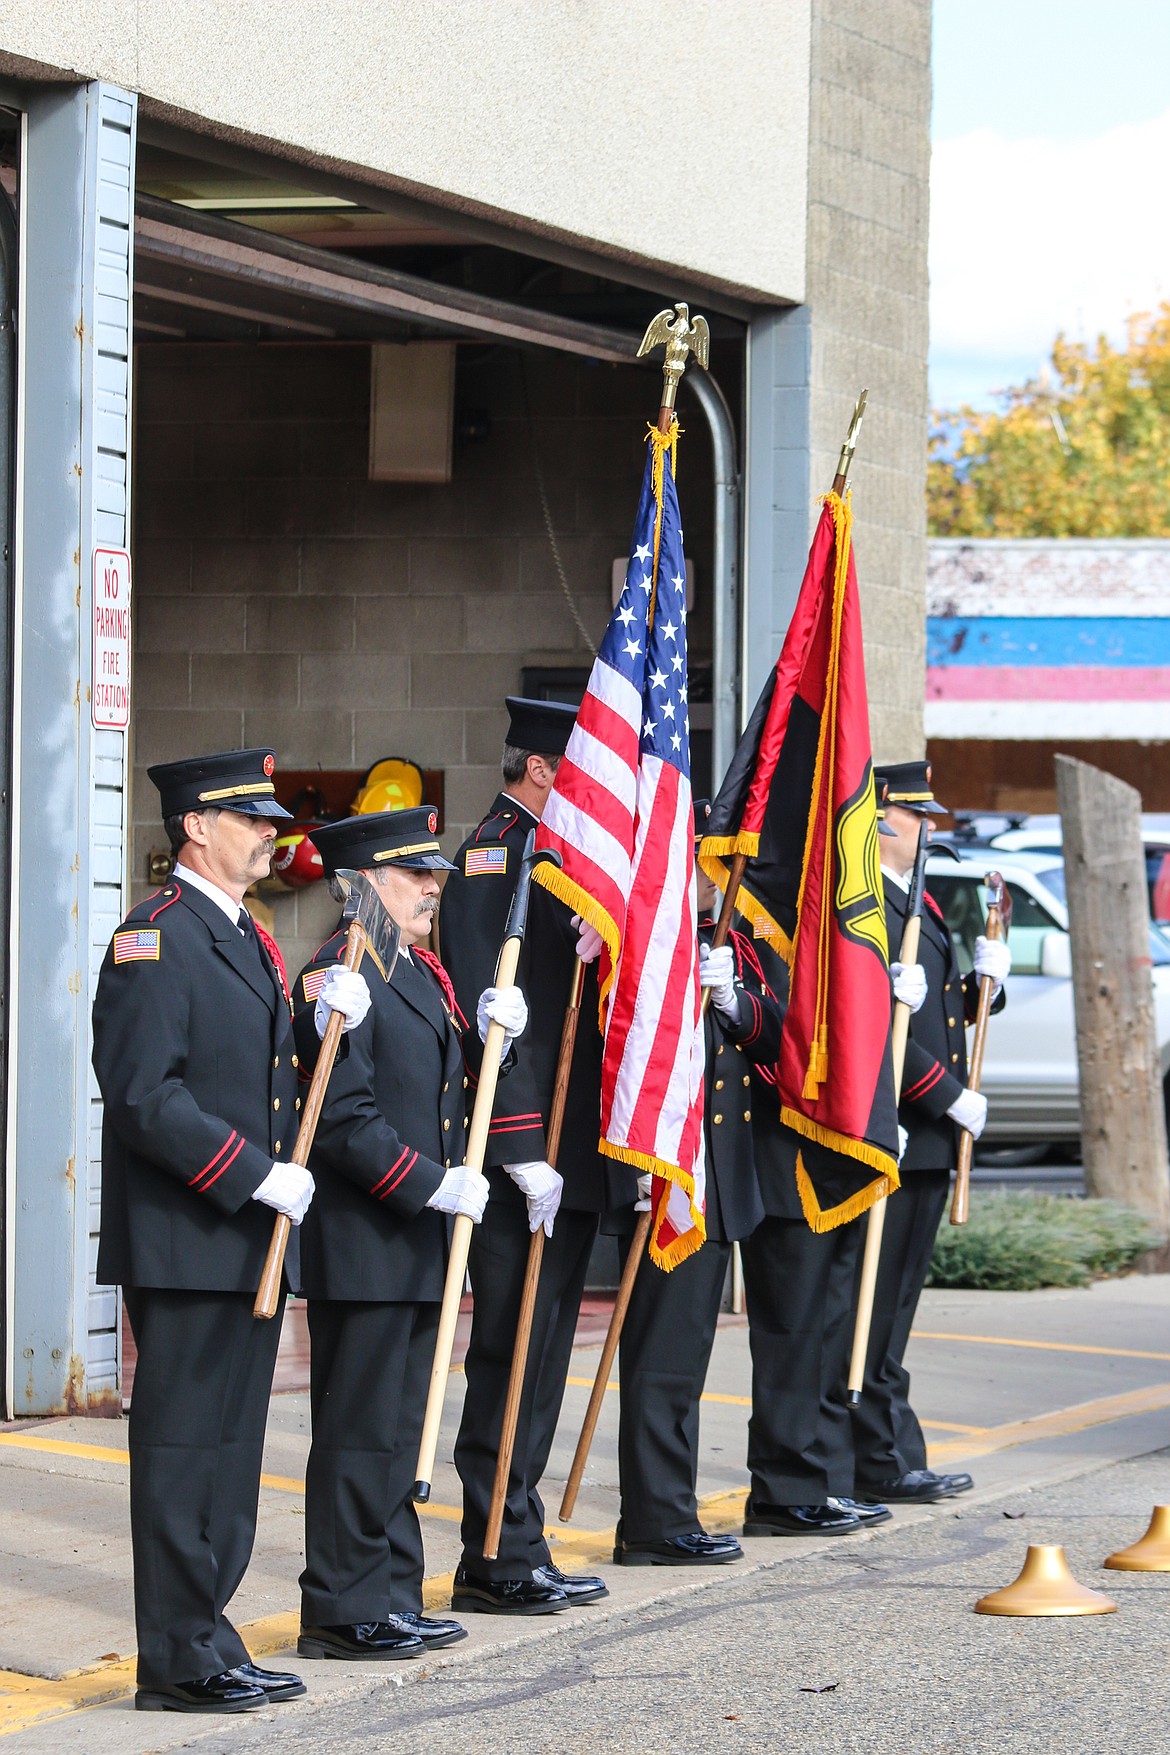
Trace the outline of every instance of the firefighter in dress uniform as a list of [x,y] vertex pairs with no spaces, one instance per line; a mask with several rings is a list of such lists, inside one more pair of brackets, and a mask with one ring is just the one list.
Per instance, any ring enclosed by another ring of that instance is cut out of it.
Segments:
[[[312,1438],[306,1478],[306,1564],[302,1579],[300,1655],[351,1660],[414,1658],[466,1636],[458,1621],[422,1615],[423,1543],[412,1491],[446,1270],[448,1215],[481,1219],[489,1185],[478,1171],[464,1168],[468,1079],[462,1049],[464,1021],[445,970],[425,945],[440,897],[439,874],[452,868],[439,852],[436,812],[428,806],[352,817],[311,831],[338,900],[335,872],[350,868],[365,872],[401,933],[401,948],[389,980],[342,969],[347,933],[343,925],[323,944],[295,983],[296,1031],[303,1076],[311,1069],[332,1008],[345,1010],[351,1029],[331,1078],[313,1146],[318,1195],[302,1238],[301,1275],[310,1331]],[[519,989],[488,989],[477,1008],[481,1033],[495,1017],[505,1028],[505,1051],[527,1019]]]
[[[701,870],[697,871],[701,984],[712,992],[705,1018],[705,1096],[706,1238],[701,1247],[666,1274],[647,1260],[639,1269],[621,1335],[619,1466],[621,1505],[613,1561],[623,1565],[712,1565],[743,1558],[734,1535],[706,1533],[700,1525],[696,1495],[700,1399],[706,1378],[733,1242],[750,1236],[763,1216],[752,1147],[752,1066],[775,1064],[782,1015],[748,939],[734,930],[724,946],[713,950],[715,886]],[[704,831],[710,804],[695,800],[696,849]],[[639,1211],[649,1202],[651,1177],[639,1178]]]
[[[562,1027],[580,934],[566,906],[534,883],[518,978],[531,1012],[531,1025],[516,1046],[516,1065],[497,1093],[485,1165],[491,1192],[471,1249],[472,1327],[466,1363],[466,1396],[454,1457],[463,1487],[463,1555],[454,1582],[455,1610],[510,1614],[550,1613],[606,1596],[605,1582],[594,1576],[566,1576],[551,1562],[539,1486],[554,1438],[590,1255],[602,1210],[634,1203],[636,1178],[629,1167],[611,1164],[598,1153],[601,1049],[596,974],[586,971],[557,1170],[544,1157]],[[538,823],[576,716],[573,707],[509,697],[510,722],[502,760],[504,786],[481,823],[460,849],[444,889],[440,926],[442,955],[464,1007],[491,981],[528,834]],[[546,1239],[498,1557],[485,1560],[483,1547],[531,1232],[544,1225]]]
[[[987,1099],[968,1088],[965,1025],[974,1018],[981,976],[995,981],[994,1011],[1006,1003],[1001,987],[1012,966],[1009,948],[1001,941],[976,940],[973,973],[961,977],[953,942],[940,910],[927,893],[922,918],[918,963],[925,981],[925,999],[910,1021],[898,1120],[909,1136],[900,1164],[901,1187],[888,1201],[861,1403],[851,1412],[859,1500],[925,1503],[953,1496],[972,1487],[970,1474],[941,1474],[928,1468],[922,1429],[909,1403],[909,1377],[903,1359],[918,1301],[928,1273],[935,1236],[943,1213],[961,1127],[978,1137],[986,1121]],[[875,787],[884,800],[884,826],[893,832],[879,842],[890,949],[901,943],[920,827],[924,817],[948,813],[933,797],[930,764],[912,761],[875,769]]]
[[[114,935],[101,969],[93,1015],[93,1062],[103,1100],[101,1233],[97,1265],[98,1283],[120,1284],[138,1351],[129,1427],[131,1526],[138,1649],[137,1709],[232,1713],[304,1694],[299,1677],[256,1668],[225,1612],[248,1565],[254,1538],[264,1433],[281,1321],[256,1321],[251,1311],[277,1212],[299,1225],[313,1196],[313,1176],[289,1162],[297,1125],[298,1073],[291,1013],[279,951],[242,908],[243,893],[270,869],[277,819],[289,815],[275,801],[273,752],[255,748],[151,767],[176,864],[165,888],[134,908]],[[298,1250],[294,1230],[285,1263],[288,1285],[296,1289]]]

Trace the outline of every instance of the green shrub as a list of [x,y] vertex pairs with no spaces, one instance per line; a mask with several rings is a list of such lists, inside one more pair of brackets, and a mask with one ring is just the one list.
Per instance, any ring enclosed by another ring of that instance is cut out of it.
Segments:
[[955,1228],[944,1220],[937,1237],[928,1284],[932,1286],[1008,1290],[1085,1286],[1093,1279],[1123,1273],[1144,1252],[1162,1241],[1146,1218],[1134,1210],[1114,1202],[1021,1191],[973,1192],[968,1224]]

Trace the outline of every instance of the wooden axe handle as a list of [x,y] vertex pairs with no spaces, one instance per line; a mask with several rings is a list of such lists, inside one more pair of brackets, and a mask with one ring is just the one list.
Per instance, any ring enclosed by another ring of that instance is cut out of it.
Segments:
[[[304,1107],[291,1162],[306,1168],[344,1025],[344,1013],[332,1011],[321,1045]],[[290,1219],[278,1213],[253,1308],[254,1318],[271,1319],[278,1310],[284,1261],[291,1228]],[[343,966],[351,971],[359,968],[367,946],[366,933],[356,919],[349,928]]]
[[[976,1091],[980,1089],[983,1063],[994,983],[991,978],[984,976],[980,981],[974,1035],[969,1065],[968,1088]],[[969,1194],[974,1142],[974,1136],[966,1129],[960,1131],[956,1177],[950,1214],[950,1223],[955,1226],[967,1223],[969,1215]],[[992,903],[988,909],[986,935],[989,940],[999,940],[1002,936],[1002,917],[999,907]]]
[[[452,1352],[474,1227],[472,1219],[461,1214],[454,1218],[444,1290],[413,1491],[414,1500],[425,1504],[429,1499]],[[464,1160],[465,1166],[482,1172],[505,1033],[503,1026],[493,1021],[488,1026]],[[501,950],[494,983],[496,987],[514,986],[522,941],[519,937],[507,939]]]

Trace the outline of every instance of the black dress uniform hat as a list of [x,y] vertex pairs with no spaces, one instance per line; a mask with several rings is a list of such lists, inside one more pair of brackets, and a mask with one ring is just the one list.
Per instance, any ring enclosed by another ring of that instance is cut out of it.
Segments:
[[874,780],[880,808],[891,805],[920,814],[950,814],[933,796],[931,763],[924,761],[912,761],[874,768]]
[[229,751],[151,766],[147,774],[160,793],[163,818],[211,807],[225,808],[249,815],[271,818],[288,818],[293,814],[276,803],[274,782],[275,754],[268,748]]
[[696,849],[706,833],[711,807],[710,800],[703,798],[695,798],[693,802],[694,834]]
[[452,871],[456,868],[440,854],[437,836],[438,817],[434,807],[423,807],[365,814],[312,828],[310,838],[321,854],[327,876],[340,869],[375,869],[389,864],[408,868]]
[[510,716],[506,741],[512,748],[543,755],[563,755],[577,716],[577,709],[570,704],[517,697],[505,697]]

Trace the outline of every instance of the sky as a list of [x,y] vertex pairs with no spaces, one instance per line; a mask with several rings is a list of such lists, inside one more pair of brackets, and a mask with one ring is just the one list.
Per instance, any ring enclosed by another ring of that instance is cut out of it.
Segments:
[[931,232],[931,396],[934,407],[994,406],[996,391],[1036,375],[1058,331],[1090,342],[1102,331],[1121,341],[1127,317],[1170,297],[1170,0],[934,0]]

